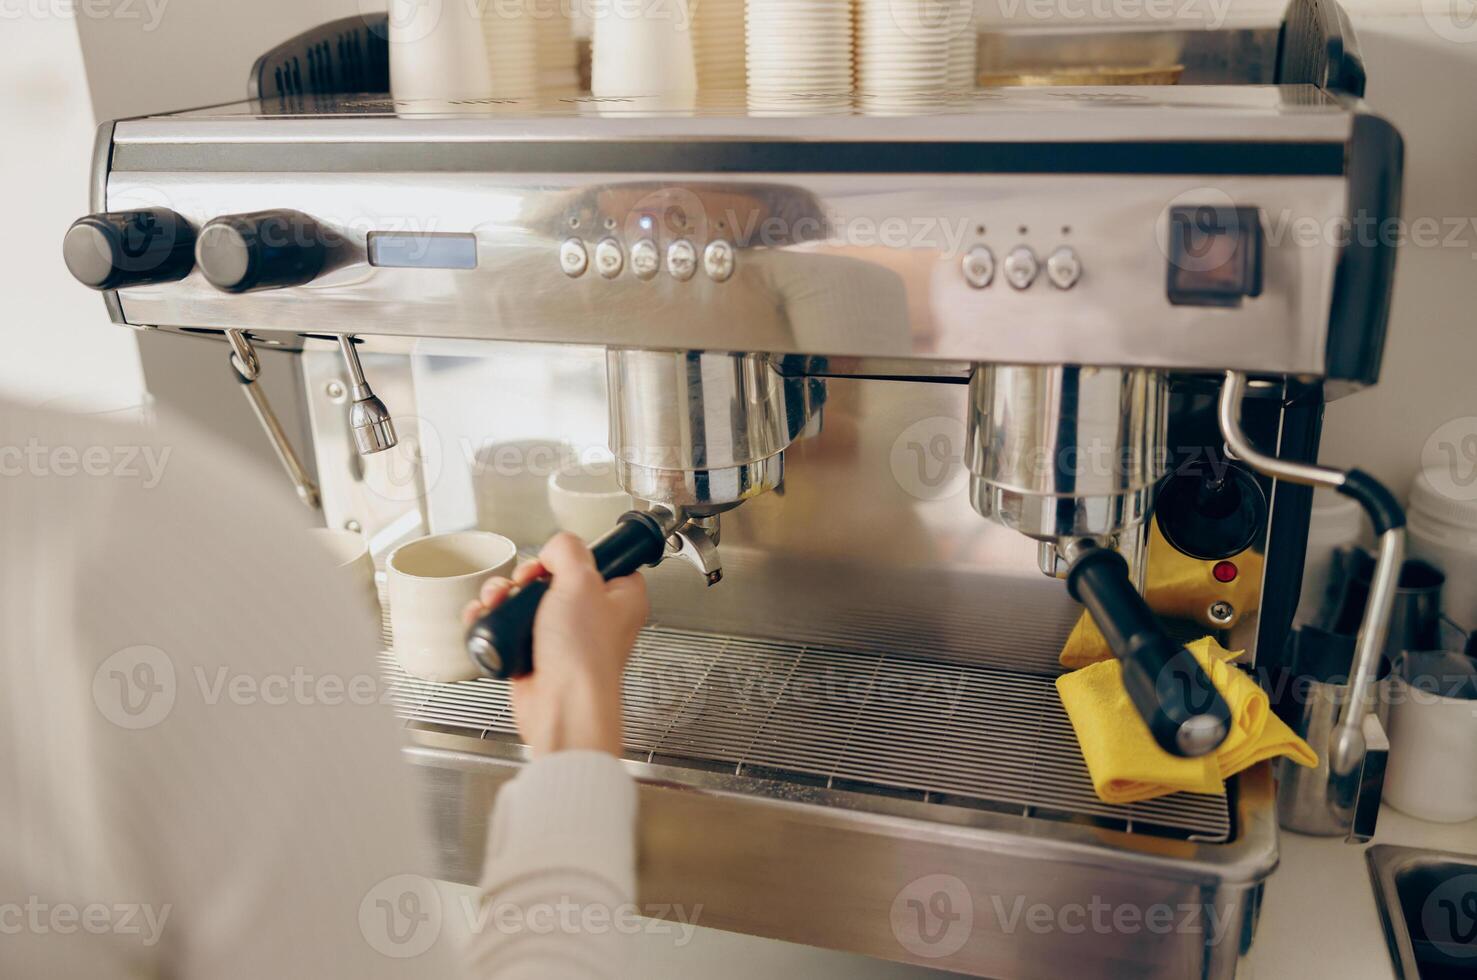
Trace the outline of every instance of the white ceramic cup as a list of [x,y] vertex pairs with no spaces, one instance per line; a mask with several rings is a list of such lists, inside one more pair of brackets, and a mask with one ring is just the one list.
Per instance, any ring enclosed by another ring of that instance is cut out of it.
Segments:
[[522,549],[538,550],[558,529],[550,504],[547,489],[549,477],[576,460],[576,451],[565,443],[549,440],[521,440],[484,445],[475,455],[472,476],[478,528],[508,536]]
[[614,528],[621,516],[633,508],[633,499],[618,485],[613,462],[598,464],[569,466],[551,475],[548,481],[548,496],[549,504],[560,530],[571,532],[589,544]]
[[482,531],[466,531],[417,539],[394,550],[387,561],[388,595],[395,656],[407,672],[430,681],[445,683],[473,679],[479,675],[465,649],[466,628],[460,616],[468,603],[478,598],[482,584],[491,576],[511,574],[518,552],[513,541],[501,535]]
[[1390,748],[1384,787],[1384,799],[1398,810],[1420,819],[1443,823],[1456,823],[1477,819],[1477,698],[1472,687],[1477,670],[1464,655],[1452,653],[1403,653],[1398,657],[1390,680]]
[[309,536],[328,553],[337,568],[365,598],[371,609],[377,612],[379,608],[373,559],[365,539],[361,534],[348,530],[325,528],[309,529]]

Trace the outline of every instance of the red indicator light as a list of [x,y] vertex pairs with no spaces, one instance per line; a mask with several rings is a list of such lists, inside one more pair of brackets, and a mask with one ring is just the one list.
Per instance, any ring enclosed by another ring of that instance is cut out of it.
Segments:
[[1225,583],[1229,583],[1233,581],[1237,578],[1239,571],[1236,565],[1229,561],[1220,561],[1213,567],[1213,575],[1218,582]]

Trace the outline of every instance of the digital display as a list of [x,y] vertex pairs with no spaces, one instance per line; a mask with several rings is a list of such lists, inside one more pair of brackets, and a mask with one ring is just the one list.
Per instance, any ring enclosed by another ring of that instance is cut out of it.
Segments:
[[368,236],[369,263],[376,267],[456,270],[468,270],[477,268],[477,244],[475,235],[468,233],[458,234],[404,233],[374,232]]
[[1240,306],[1243,298],[1259,296],[1262,290],[1263,260],[1263,239],[1260,211],[1256,208],[1207,205],[1196,207],[1175,207],[1170,211],[1168,296],[1172,304],[1202,306]]

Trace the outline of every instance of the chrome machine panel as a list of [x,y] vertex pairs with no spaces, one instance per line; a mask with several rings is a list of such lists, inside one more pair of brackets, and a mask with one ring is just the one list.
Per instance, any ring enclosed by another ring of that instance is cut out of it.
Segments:
[[[1321,375],[1340,242],[1292,235],[1292,227],[1336,227],[1348,204],[1342,162],[1353,116],[1347,107],[1309,88],[1205,87],[1133,92],[1087,89],[986,91],[904,118],[867,114],[864,107],[812,116],[761,115],[732,109],[669,113],[576,100],[537,105],[440,105],[352,99],[307,106],[252,104],[117,124],[107,185],[108,210],[164,205],[198,225],[223,214],[285,208],[309,214],[336,244],[330,268],[309,284],[239,296],[222,295],[197,271],[179,283],[137,286],[119,293],[127,322],[153,326],[508,340],[803,354],[827,358],[919,359],[946,362],[1085,363]],[[1234,308],[1174,304],[1165,296],[1171,207],[1258,207],[1266,239],[1263,293]],[[466,268],[371,265],[367,244],[375,236],[472,235]]]

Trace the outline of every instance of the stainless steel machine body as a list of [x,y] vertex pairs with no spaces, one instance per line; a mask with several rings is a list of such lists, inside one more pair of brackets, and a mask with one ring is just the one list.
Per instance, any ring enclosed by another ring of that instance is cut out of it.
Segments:
[[[506,449],[527,470],[531,445],[610,453],[625,485],[641,496],[723,515],[724,584],[711,590],[678,568],[652,571],[653,622],[639,643],[627,688],[627,762],[642,784],[642,901],[703,906],[704,924],[991,976],[1230,976],[1254,929],[1261,886],[1276,863],[1275,815],[1265,766],[1233,780],[1227,797],[1178,796],[1122,808],[1097,800],[1053,687],[1057,654],[1080,609],[1040,568],[1038,540],[1147,528],[1152,485],[1196,452],[1222,453],[1213,408],[1223,370],[1256,376],[1242,422],[1263,448],[1303,458],[1316,452],[1317,407],[1326,389],[1371,383],[1377,375],[1384,313],[1354,286],[1382,257],[1348,239],[1293,240],[1284,230],[1299,220],[1333,228],[1386,205],[1388,126],[1316,86],[1199,86],[993,90],[942,97],[906,118],[872,113],[864,99],[840,111],[754,115],[730,100],[674,114],[633,99],[455,104],[395,102],[383,96],[289,97],[115,123],[99,139],[94,211],[168,208],[192,226],[269,209],[309,216],[335,256],[307,283],[230,295],[199,272],[106,292],[117,323],[215,339],[229,332],[298,357],[325,520],[366,530],[378,555],[406,537],[473,524]],[[389,656],[385,668],[433,802],[444,876],[474,879],[492,796],[522,760],[502,683],[432,686],[404,675]],[[1267,480],[1270,515],[1253,545],[1268,569],[1258,606],[1239,615],[1225,640],[1255,658],[1275,656],[1292,614],[1282,598],[1308,504],[1297,489]],[[1258,280],[1233,298],[1175,276],[1191,265],[1175,223],[1210,210],[1213,242],[1258,249]],[[341,338],[347,336],[395,420],[399,444],[367,457],[356,453]],[[1179,929],[1036,929],[1020,914],[1081,908],[1168,910]],[[1005,419],[1050,454],[1104,445],[1112,465],[1065,480],[1005,438]],[[941,898],[970,923],[961,934],[919,918]],[[1081,397],[1072,412],[1044,413],[1069,377]]]

